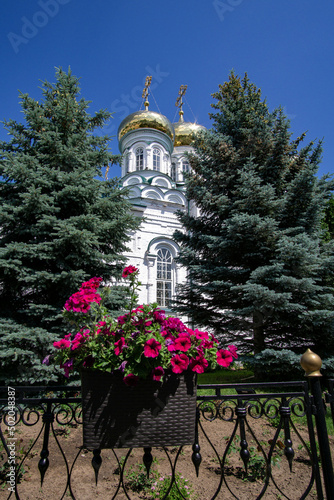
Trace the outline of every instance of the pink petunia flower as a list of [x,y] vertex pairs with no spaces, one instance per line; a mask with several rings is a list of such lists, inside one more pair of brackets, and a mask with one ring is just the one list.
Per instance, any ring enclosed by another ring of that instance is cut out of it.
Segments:
[[164,321],[164,329],[169,329],[178,331],[179,333],[186,332],[186,327],[182,321],[178,318],[170,317]]
[[208,365],[208,361],[205,359],[203,355],[199,355],[194,359],[191,360],[189,366],[191,370],[197,373],[204,373],[204,372]]
[[110,328],[112,327],[108,327],[106,322],[104,321],[99,321],[96,326],[98,327],[96,333],[98,335],[107,335],[105,336],[115,335],[115,331],[114,333]]
[[124,337],[122,337],[113,345],[115,345],[115,349],[114,351],[117,356],[121,354],[122,350],[127,347],[127,345]]
[[137,385],[139,381],[139,377],[131,373],[124,377],[123,381],[127,386],[132,387],[136,386]]
[[131,311],[132,313],[133,314],[142,313],[144,308],[144,305],[139,305],[139,306]]
[[65,349],[70,347],[71,343],[69,340],[65,339],[62,339],[53,343],[53,346],[58,349]]
[[172,371],[179,374],[186,370],[188,368],[189,364],[189,358],[183,353],[179,354],[177,354],[171,358]]
[[214,343],[211,339],[211,341],[207,339],[206,339],[202,340],[202,341],[200,345],[201,348],[205,349],[209,349],[213,347],[214,347]]
[[165,372],[164,371],[163,367],[159,366],[154,368],[153,369],[151,375],[152,379],[156,381],[160,381]]
[[119,316],[117,319],[118,324],[121,326],[125,324],[129,317],[129,314],[124,314],[126,315]]
[[174,352],[176,350],[175,347],[175,341],[174,337],[167,337],[165,341],[165,345],[167,348],[169,352]]
[[232,345],[230,345],[229,344],[228,349],[233,357],[236,359],[238,358],[237,350],[236,346]]
[[160,332],[162,336],[166,339],[170,339],[174,341],[175,339],[174,335],[172,333],[169,329],[166,329],[163,325]]
[[183,352],[187,352],[191,346],[191,341],[188,335],[184,334],[181,334],[180,336],[175,339],[175,349]]
[[195,335],[198,340],[203,339],[209,339],[209,335],[208,332],[199,331],[197,328],[194,332]]
[[147,340],[144,345],[144,353],[145,357],[149,357],[154,358],[158,356],[162,346],[161,345],[156,339],[152,338],[148,340]]
[[130,265],[130,266],[125,267],[122,273],[122,277],[125,278],[130,275],[137,272],[138,270],[139,269],[134,266]]
[[73,340],[71,345],[71,349],[74,350],[80,347],[86,341],[89,336],[89,330],[86,330],[86,331],[82,333],[78,332],[75,336]]
[[166,318],[164,310],[157,309],[153,311],[153,315],[154,321],[155,321],[161,324],[162,323],[164,322]]
[[231,352],[229,350],[221,349],[218,351],[217,352],[217,362],[220,366],[227,367],[232,363],[233,359]]

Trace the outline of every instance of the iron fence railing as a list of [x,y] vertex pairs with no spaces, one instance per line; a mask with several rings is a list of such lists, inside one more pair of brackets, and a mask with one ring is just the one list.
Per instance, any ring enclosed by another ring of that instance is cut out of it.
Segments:
[[309,381],[273,383],[198,385],[196,436],[193,447],[163,448],[146,448],[142,450],[96,450],[89,452],[81,446],[81,420],[80,387],[0,387],[0,470],[2,482],[0,498],[35,499],[61,499],[69,497],[74,499],[157,498],[247,499],[258,498],[303,498],[334,499],[333,472],[330,444],[326,428],[325,415],[326,402],[334,410],[333,381],[329,381],[324,400],[319,378]]

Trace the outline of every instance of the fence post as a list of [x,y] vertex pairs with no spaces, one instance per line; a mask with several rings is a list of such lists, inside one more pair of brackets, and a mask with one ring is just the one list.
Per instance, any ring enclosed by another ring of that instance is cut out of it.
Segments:
[[308,348],[301,358],[301,365],[305,372],[305,376],[308,378],[315,408],[315,418],[318,438],[321,461],[327,500],[334,499],[334,483],[333,468],[330,448],[326,423],[324,405],[320,380],[321,375],[320,370],[322,362],[320,357],[309,349]]

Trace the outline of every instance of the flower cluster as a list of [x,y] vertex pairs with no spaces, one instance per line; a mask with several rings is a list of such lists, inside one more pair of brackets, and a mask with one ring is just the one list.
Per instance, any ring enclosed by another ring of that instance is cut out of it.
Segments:
[[102,297],[95,291],[99,288],[102,278],[97,278],[95,277],[82,284],[80,290],[72,295],[66,302],[64,307],[67,311],[71,311],[81,313],[86,313],[89,311],[92,302],[100,303]]
[[[103,308],[101,295],[98,293],[102,278],[93,278],[81,286],[80,290],[72,295],[65,303],[64,315],[73,321],[74,318],[80,327],[74,336],[69,334],[53,344],[57,351],[55,358],[64,370],[67,377],[74,370],[89,368],[110,372],[117,371],[122,372],[124,383],[130,386],[136,385],[140,378],[150,378],[159,382],[167,371],[180,374],[188,370],[201,374],[208,369],[213,369],[218,366],[228,367],[237,356],[235,345],[225,349],[219,348],[217,339],[208,332],[190,329],[180,319],[173,317],[166,317],[165,312],[155,304],[137,306],[116,319],[111,318]],[[138,270],[133,266],[129,266],[124,269],[122,276],[130,281],[131,306],[138,286]]]

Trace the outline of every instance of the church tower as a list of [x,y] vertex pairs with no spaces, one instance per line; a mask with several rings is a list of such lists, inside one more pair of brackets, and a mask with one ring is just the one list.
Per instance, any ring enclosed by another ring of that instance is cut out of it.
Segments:
[[147,77],[143,94],[145,109],[131,114],[122,121],[118,130],[119,149],[123,157],[121,184],[129,190],[128,198],[132,205],[133,214],[142,220],[140,228],[132,234],[127,255],[129,265],[137,266],[142,285],[139,294],[139,303],[148,303],[157,302],[159,306],[168,309],[170,301],[175,293],[176,286],[186,280],[186,270],[175,262],[179,249],[178,245],[173,239],[173,234],[176,229],[182,229],[175,213],[179,210],[195,213],[196,209],[190,201],[186,199],[185,190],[184,173],[189,171],[190,165],[185,153],[192,151],[191,145],[193,134],[205,128],[196,124],[183,122],[182,98],[187,87],[181,86],[176,104],[179,108],[180,121],[174,125],[164,115],[149,110],[148,96],[151,77]]

